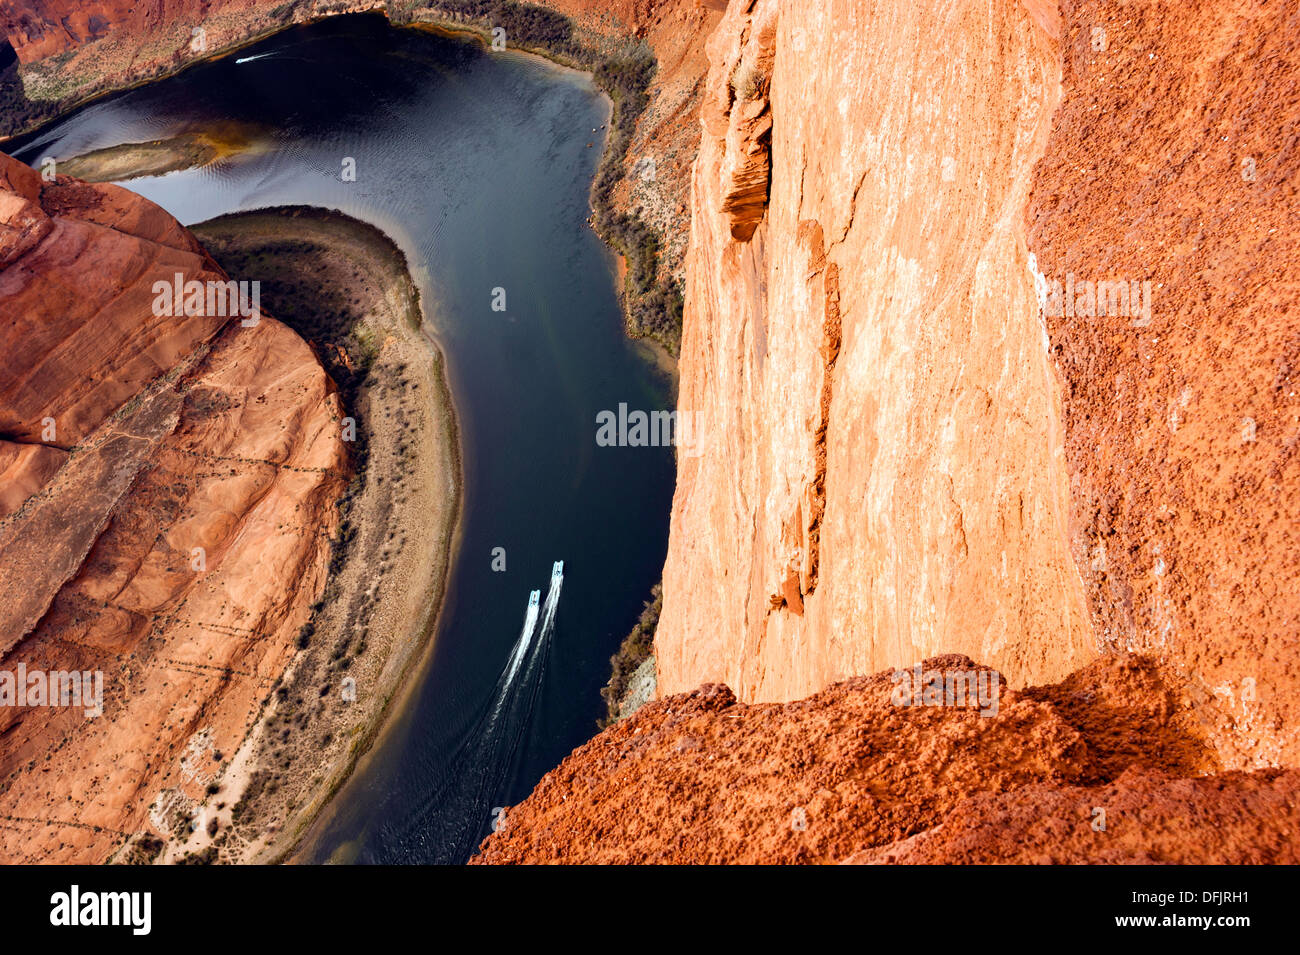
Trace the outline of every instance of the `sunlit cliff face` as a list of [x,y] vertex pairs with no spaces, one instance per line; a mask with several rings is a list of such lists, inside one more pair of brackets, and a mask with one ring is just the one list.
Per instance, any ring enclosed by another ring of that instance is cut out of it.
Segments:
[[1058,381],[1048,356],[1022,225],[1033,165],[1045,145],[1059,88],[1059,48],[1050,31],[1016,2],[958,7],[942,18],[914,4],[846,5],[837,9],[761,2],[732,5],[711,41],[694,198],[679,406],[700,420],[704,454],[680,463],[661,624],[656,643],[661,694],[682,691],[709,679],[728,683],[745,700],[792,700],[850,675],[910,664],[936,651],[960,651],[1000,669],[1013,684],[1059,678],[1093,657],[1097,648],[1068,534],[1069,502]]

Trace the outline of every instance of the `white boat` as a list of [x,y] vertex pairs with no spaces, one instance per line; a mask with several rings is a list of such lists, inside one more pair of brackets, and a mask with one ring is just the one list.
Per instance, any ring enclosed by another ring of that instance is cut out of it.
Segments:
[[553,562],[552,577],[552,582],[563,577],[564,562],[562,560]]
[[540,590],[532,590],[530,594],[528,606],[530,609],[538,606],[540,597]]

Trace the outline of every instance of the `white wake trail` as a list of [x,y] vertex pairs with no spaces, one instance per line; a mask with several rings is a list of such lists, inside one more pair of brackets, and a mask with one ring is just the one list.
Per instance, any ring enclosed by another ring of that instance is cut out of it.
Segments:
[[522,629],[481,716],[457,748],[447,771],[413,814],[395,828],[398,843],[414,837],[430,849],[432,858],[443,862],[463,859],[471,853],[494,803],[499,803],[523,740],[531,725],[533,710],[545,676],[549,645],[563,582],[563,563],[555,562],[546,601],[539,603],[540,590],[531,591]]
[[557,562],[554,566],[550,586],[542,612],[542,620],[539,633],[542,639],[548,638],[553,630],[555,616],[563,583],[563,562]]
[[524,659],[531,641],[537,622],[539,614],[538,599],[541,591],[532,591],[523,627],[500,685],[503,692],[513,681]]

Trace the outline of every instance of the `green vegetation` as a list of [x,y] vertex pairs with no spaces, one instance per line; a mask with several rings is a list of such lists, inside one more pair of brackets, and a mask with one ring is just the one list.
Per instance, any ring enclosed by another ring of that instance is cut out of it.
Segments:
[[251,775],[241,798],[232,809],[232,822],[238,823],[249,809],[257,800],[270,781],[268,772],[262,770],[257,770]]
[[627,693],[632,676],[653,652],[653,642],[662,606],[662,583],[656,583],[651,592],[651,599],[645,602],[637,623],[621,644],[618,652],[610,658],[612,673],[609,683],[601,690],[606,706],[606,715],[598,724],[602,730],[618,721],[621,704]]
[[130,848],[123,861],[126,865],[151,865],[165,847],[164,841],[152,833],[147,832],[138,838]]
[[648,51],[644,56],[605,60],[594,69],[595,81],[612,97],[614,112],[607,149],[593,184],[592,197],[596,229],[606,241],[626,258],[628,269],[624,292],[630,335],[654,337],[676,356],[680,345],[683,296],[680,289],[671,279],[660,279],[658,266],[660,239],[651,226],[637,216],[618,212],[613,205],[614,190],[624,175],[624,161],[633,136],[637,119],[649,101],[647,90],[657,67]]
[[[282,22],[287,22],[291,17],[297,6],[297,0],[287,0],[287,2],[282,3],[271,9],[268,14],[268,18]],[[345,8],[346,4],[339,3],[339,9]]]
[[16,135],[23,130],[31,128],[55,115],[60,110],[57,102],[32,102],[26,95],[22,80],[19,74],[19,65],[16,58],[0,68],[0,136]]

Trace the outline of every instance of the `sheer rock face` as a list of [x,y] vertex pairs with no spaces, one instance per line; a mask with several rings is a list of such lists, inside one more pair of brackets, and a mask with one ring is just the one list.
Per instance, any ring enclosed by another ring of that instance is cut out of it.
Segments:
[[1300,158],[1291,141],[1300,98],[1300,23],[1294,10],[1242,2],[1130,6],[1105,0],[945,5],[840,2],[826,6],[736,0],[712,40],[694,188],[680,399],[702,441],[681,456],[656,653],[663,694],[723,681],[748,701],[797,699],[839,678],[954,650],[995,665],[1014,685],[1058,679],[1101,652],[1148,652],[1191,682],[1226,767],[1294,765],[1300,753],[1294,686],[1300,678],[1300,457],[1300,312],[1296,312]]
[[[1293,765],[1299,752],[1293,688],[1300,677],[1300,498],[1295,493],[1300,421],[1296,287],[1299,159],[1287,136],[1300,99],[1296,13],[1244,3],[1150,6],[1140,14],[1113,2],[954,4],[943,13],[908,3],[807,5],[737,0],[712,38],[695,185],[679,408],[695,416],[701,444],[681,456],[656,653],[661,693],[724,681],[745,701],[797,699],[836,679],[944,651],[962,651],[999,668],[1014,685],[1060,678],[1102,651],[1146,651],[1190,681],[1226,767]],[[1061,301],[1077,279],[1078,308]]]
[[102,715],[86,716],[84,706],[0,706],[0,860],[98,863],[131,834],[168,824],[174,810],[197,796],[239,745],[295,651],[294,637],[323,585],[337,499],[348,476],[335,389],[305,342],[269,316],[248,327],[238,318],[156,315],[152,285],[158,280],[216,281],[228,279],[180,225],[158,207],[119,188],[60,179],[49,184],[9,157],[0,156],[0,249],[7,250],[0,279],[0,471],[6,479],[0,502],[0,585],[12,596],[0,627],[0,670],[102,672]]
[[1023,219],[1033,167],[1047,140],[1061,75],[1054,11],[1014,1],[933,8],[908,2],[804,4],[735,0],[708,45],[710,64],[702,110],[703,139],[695,168],[679,408],[696,420],[700,445],[681,455],[656,652],[661,693],[674,694],[706,682],[725,682],[745,701],[798,699],[838,679],[948,651],[963,652],[1000,669],[1014,685],[1060,678],[1096,655],[1097,644],[1069,541],[1069,501],[1059,396],[1028,262]]

